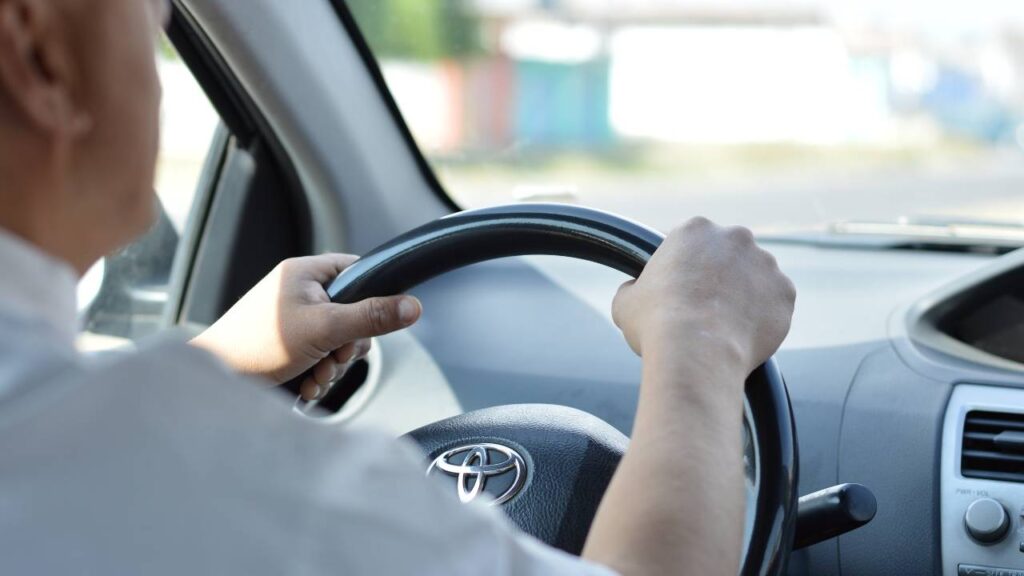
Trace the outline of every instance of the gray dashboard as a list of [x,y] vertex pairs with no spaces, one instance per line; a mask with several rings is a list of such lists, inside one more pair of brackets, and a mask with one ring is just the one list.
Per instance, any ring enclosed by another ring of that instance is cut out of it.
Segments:
[[[943,421],[954,385],[961,382],[1024,383],[1013,370],[993,370],[917,350],[909,341],[905,319],[917,303],[943,286],[973,274],[1000,260],[991,256],[956,253],[832,248],[785,244],[767,244],[799,289],[792,331],[777,357],[789,387],[797,425],[800,456],[800,492],[804,494],[842,482],[861,482],[873,490],[879,502],[876,520],[862,529],[793,554],[790,574],[940,574],[942,570],[940,479]],[[381,339],[379,382],[355,421],[399,433],[463,411],[503,404],[529,402],[564,404],[594,413],[628,435],[636,405],[640,365],[610,320],[610,299],[626,276],[593,264],[552,257],[531,257],[500,260],[472,266],[434,279],[413,291],[423,300],[425,316],[411,332]]]

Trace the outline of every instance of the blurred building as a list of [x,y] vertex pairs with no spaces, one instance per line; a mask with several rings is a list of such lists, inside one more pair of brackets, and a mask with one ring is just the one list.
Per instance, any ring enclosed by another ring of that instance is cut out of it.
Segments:
[[633,142],[724,144],[778,143],[811,144],[903,143],[949,137],[995,142],[1013,138],[1023,116],[1024,36],[1009,31],[980,43],[937,43],[906,32],[837,23],[820,10],[757,2],[718,4],[655,0],[467,0],[482,48],[476,54],[428,60],[388,59],[381,63],[408,122],[415,125],[420,144],[433,153],[514,150],[597,149]]

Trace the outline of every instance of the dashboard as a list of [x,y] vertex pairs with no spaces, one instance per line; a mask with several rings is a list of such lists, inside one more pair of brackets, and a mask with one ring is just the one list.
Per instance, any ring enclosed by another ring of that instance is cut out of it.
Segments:
[[[792,554],[788,573],[795,575],[865,574],[1024,575],[1024,480],[1011,475],[1024,469],[1019,450],[1024,415],[1024,372],[1013,356],[1015,332],[1007,313],[984,308],[1014,285],[1012,271],[1024,267],[1024,251],[1003,256],[766,243],[799,288],[792,332],[777,357],[787,381],[796,421],[800,456],[800,494],[806,494],[844,482],[858,482],[873,490],[878,502],[877,517],[867,526]],[[641,366],[610,320],[610,301],[625,275],[593,264],[554,257],[528,257],[499,260],[471,266],[431,280],[413,291],[424,302],[424,318],[412,331],[381,338],[372,392],[352,418],[355,423],[385,428],[397,434],[465,411],[504,404],[530,402],[564,404],[595,414],[628,435],[636,405]],[[971,476],[978,454],[1000,446],[995,471],[1012,474],[996,478]],[[989,445],[964,444],[966,425],[970,440],[989,441]]]

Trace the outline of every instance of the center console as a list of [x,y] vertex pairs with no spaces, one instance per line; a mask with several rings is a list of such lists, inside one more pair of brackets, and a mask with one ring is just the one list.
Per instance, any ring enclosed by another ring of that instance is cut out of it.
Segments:
[[943,572],[944,576],[1024,576],[1024,390],[1000,387],[963,384],[954,388],[944,420],[941,466],[941,527]]

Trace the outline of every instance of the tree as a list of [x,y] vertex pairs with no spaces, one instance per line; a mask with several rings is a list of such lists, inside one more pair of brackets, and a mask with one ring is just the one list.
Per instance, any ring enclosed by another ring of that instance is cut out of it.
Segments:
[[471,11],[464,0],[348,0],[347,4],[367,41],[378,57],[429,60],[467,56],[480,52],[479,16]]

